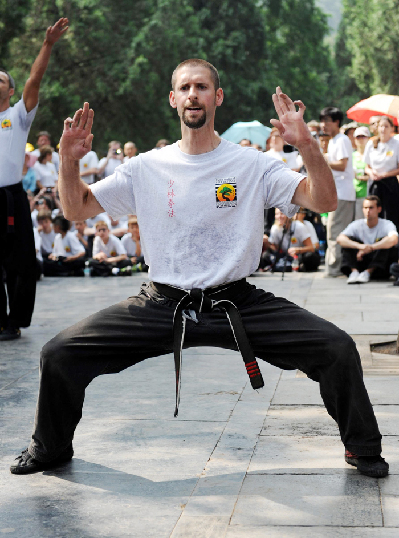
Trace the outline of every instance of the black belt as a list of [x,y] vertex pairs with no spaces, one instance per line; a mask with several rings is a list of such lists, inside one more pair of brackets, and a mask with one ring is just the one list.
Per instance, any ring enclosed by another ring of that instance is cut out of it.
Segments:
[[178,408],[180,400],[182,353],[185,332],[186,318],[183,314],[183,310],[190,306],[193,311],[207,313],[217,307],[225,311],[231,327],[238,349],[241,353],[253,388],[258,389],[265,385],[255,356],[246,333],[239,311],[233,301],[235,296],[246,288],[246,280],[242,279],[238,281],[213,288],[202,289],[196,288],[188,291],[169,285],[151,282],[151,286],[159,293],[178,302],[174,312],[173,323],[173,345],[176,379],[176,404],[174,416],[178,416]]
[[7,229],[7,233],[14,233],[14,200],[13,193],[19,193],[23,191],[22,182],[15,184],[4,187],[0,187],[0,193],[4,192],[6,197]]

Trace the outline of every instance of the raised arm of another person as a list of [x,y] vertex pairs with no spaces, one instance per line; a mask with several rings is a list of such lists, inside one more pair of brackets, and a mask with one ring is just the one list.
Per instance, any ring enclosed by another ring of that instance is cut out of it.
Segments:
[[301,181],[296,190],[291,203],[305,207],[319,213],[334,211],[337,207],[337,193],[332,173],[321,152],[318,143],[312,136],[303,118],[306,108],[302,101],[292,101],[278,86],[273,97],[273,101],[279,120],[272,119],[271,123],[277,128],[285,142],[294,146],[299,150],[307,171],[307,176],[305,180]]
[[60,162],[58,188],[60,199],[63,209],[65,218],[69,220],[85,220],[105,211],[104,210],[92,193],[89,187],[80,177],[79,160],[90,151],[93,138],[91,131],[94,115],[94,111],[89,108],[89,103],[85,102],[83,109],[79,109],[75,114],[73,119],[67,118],[64,123],[64,130],[60,142],[60,150],[59,148]]
[[50,58],[53,46],[68,29],[68,18],[61,18],[52,26],[48,27],[44,41],[40,51],[32,66],[30,75],[25,85],[23,93],[23,98],[27,112],[29,112],[34,109],[38,102],[40,85],[44,74],[47,68]]

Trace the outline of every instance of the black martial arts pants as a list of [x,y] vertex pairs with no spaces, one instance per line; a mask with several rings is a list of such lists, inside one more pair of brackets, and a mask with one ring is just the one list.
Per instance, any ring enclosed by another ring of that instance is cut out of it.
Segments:
[[[30,325],[34,307],[36,288],[36,260],[32,222],[28,199],[21,183],[4,188],[0,188],[0,326],[6,327],[8,322],[16,327],[26,327]],[[13,205],[13,231],[10,233],[7,220],[9,215],[5,188],[12,197]],[[3,270],[7,281],[3,282]]]
[[[44,346],[40,361],[40,387],[34,427],[29,453],[38,461],[49,461],[61,454],[72,441],[75,429],[81,418],[86,386],[98,375],[119,372],[150,357],[158,356],[172,351],[172,327],[176,301],[159,294],[148,284],[143,284],[139,294],[95,314],[63,331]],[[286,300],[265,292],[247,283],[242,292],[232,299],[240,311],[243,323],[254,352],[257,357],[283,369],[299,369],[320,384],[320,392],[328,412],[338,424],[342,441],[347,449],[359,455],[378,455],[381,451],[381,436],[363,380],[360,358],[353,340],[341,329]],[[215,309],[211,313],[197,313],[198,323],[187,320],[184,347],[212,346],[236,350],[236,345],[226,314]],[[239,355],[234,360],[242,361]]]

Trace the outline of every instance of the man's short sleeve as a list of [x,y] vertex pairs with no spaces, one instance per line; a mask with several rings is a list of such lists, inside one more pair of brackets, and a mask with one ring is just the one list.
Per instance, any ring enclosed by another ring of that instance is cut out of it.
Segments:
[[131,162],[139,159],[132,159],[128,162],[117,167],[112,175],[96,183],[89,186],[95,197],[99,203],[109,215],[116,219],[128,214],[136,214],[136,210],[133,189],[133,176],[137,174],[139,169],[137,165],[136,166]]
[[358,221],[353,221],[341,232],[340,233],[348,237],[357,237],[358,229],[358,225],[355,223]]
[[290,169],[281,161],[269,157],[266,171],[263,178],[264,184],[264,199],[266,208],[274,207],[280,209],[283,213],[289,217],[293,217],[300,207],[292,203],[292,199],[299,184],[306,176],[298,173]]

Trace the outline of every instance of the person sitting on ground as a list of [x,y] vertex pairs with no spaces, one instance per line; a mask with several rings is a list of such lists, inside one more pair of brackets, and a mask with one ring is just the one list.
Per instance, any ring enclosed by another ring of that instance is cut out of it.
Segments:
[[[40,131],[37,136],[37,149],[32,150],[32,156],[38,158],[40,155],[40,151],[42,147],[47,146],[52,146],[52,142],[50,133],[46,131]],[[58,175],[59,167],[59,156],[57,152],[52,148],[52,157],[51,161],[55,166]]]
[[109,225],[110,233],[112,234],[119,238],[121,238],[128,233],[128,217],[127,215],[122,217],[118,219],[114,219],[109,214],[108,216],[110,220],[110,227]]
[[90,261],[91,272],[90,273],[91,276],[109,276],[112,274],[112,270],[117,268],[121,269],[130,266],[131,263],[127,256],[126,251],[120,240],[110,233],[109,227],[105,221],[98,221],[95,225],[97,234],[93,243],[93,257]]
[[81,220],[79,221],[74,221],[74,226],[75,228],[74,233],[77,238],[85,250],[87,259],[92,257],[93,235],[87,235],[87,227],[86,220]]
[[41,251],[41,247],[42,241],[37,228],[33,228],[35,245],[36,259],[36,281],[39,281],[42,275],[43,271],[43,259]]
[[[36,182],[37,180],[36,173],[33,167],[32,157],[30,149],[26,149],[25,156],[22,173],[22,185],[25,192],[30,192],[34,194],[37,190],[37,186]],[[28,143],[26,146],[28,147]]]
[[396,278],[396,280],[393,285],[399,287],[399,262],[395,262],[391,264],[390,269],[390,274]]
[[305,225],[310,235],[311,240],[316,252],[318,253],[319,246],[320,246],[318,237],[314,226],[311,221],[306,219],[308,212],[305,208],[301,207],[300,206],[299,210],[294,217],[294,220],[301,222]]
[[56,234],[53,228],[52,218],[50,210],[44,209],[39,212],[37,217],[38,229],[39,234],[41,239],[41,253],[43,258],[48,258],[53,251],[55,238]]
[[48,257],[43,260],[43,274],[46,276],[84,276],[85,259],[85,250],[73,232],[69,232],[70,226],[70,222],[62,216],[58,216],[54,218],[54,230],[56,234],[53,251]]
[[47,188],[49,193],[50,192],[55,189],[57,184],[58,178],[58,174],[55,166],[52,162],[52,155],[53,149],[49,146],[43,146],[40,150],[40,154],[37,161],[34,165],[34,169],[36,173],[37,177],[37,189]]
[[305,225],[298,221],[293,221],[276,208],[275,214],[276,218],[276,222],[272,227],[269,240],[271,255],[266,256],[262,255],[265,265],[272,263],[273,269],[280,272],[284,266],[287,273],[292,270],[292,262],[295,256],[298,256],[299,269],[303,271],[315,271],[320,263],[320,259],[319,255],[315,253],[315,249],[312,243],[310,235]]
[[398,258],[398,252],[396,246],[398,242],[398,233],[394,224],[390,221],[378,217],[381,210],[381,200],[375,195],[370,195],[365,198],[363,205],[363,211],[365,218],[356,220],[351,223],[338,235],[337,242],[342,246],[342,260],[341,271],[349,277],[347,283],[349,284],[369,282],[370,278],[389,278],[389,265]]
[[142,254],[140,239],[140,232],[138,222],[136,216],[131,216],[128,220],[128,228],[129,232],[123,237],[121,241],[133,266],[140,271],[148,271],[148,266],[145,265],[144,257]]

